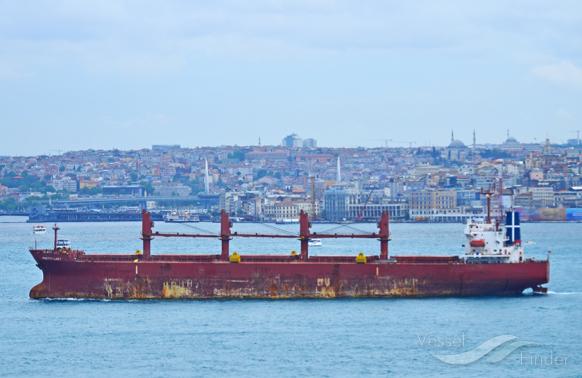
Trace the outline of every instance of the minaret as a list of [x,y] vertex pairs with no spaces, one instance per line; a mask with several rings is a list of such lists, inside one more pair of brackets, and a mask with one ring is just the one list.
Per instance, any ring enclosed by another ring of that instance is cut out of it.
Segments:
[[455,131],[451,130],[451,144],[454,140],[454,132]]
[[337,160],[336,177],[336,183],[340,183],[341,181],[341,169],[340,158],[338,155]]
[[473,141],[471,154],[472,160],[472,164],[475,165],[476,159],[476,132],[474,128],[473,133]]
[[209,172],[208,165],[208,161],[205,157],[205,182],[204,180],[205,188],[205,193],[208,194],[209,194]]

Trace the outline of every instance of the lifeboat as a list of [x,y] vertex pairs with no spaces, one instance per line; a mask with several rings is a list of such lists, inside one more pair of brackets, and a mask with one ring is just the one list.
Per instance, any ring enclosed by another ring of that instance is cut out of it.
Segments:
[[470,246],[473,247],[484,247],[485,245],[485,240],[481,239],[475,239],[470,241]]

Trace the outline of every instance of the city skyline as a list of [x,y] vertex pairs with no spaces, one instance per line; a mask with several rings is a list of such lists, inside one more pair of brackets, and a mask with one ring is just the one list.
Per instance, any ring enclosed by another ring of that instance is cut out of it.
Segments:
[[[19,156],[51,156],[82,151],[134,151],[155,149],[156,146],[163,147],[175,147],[185,149],[205,149],[228,148],[253,148],[257,147],[272,148],[281,148],[323,150],[350,149],[362,148],[367,149],[385,148],[389,149],[396,148],[446,148],[461,142],[462,146],[468,149],[473,148],[474,142],[477,147],[494,148],[497,146],[502,146],[508,142],[520,145],[545,145],[548,141],[552,145],[567,145],[574,146],[582,144],[582,139],[577,131],[573,137],[562,140],[552,140],[548,138],[541,138],[533,137],[525,141],[517,138],[507,130],[503,138],[497,141],[491,142],[484,142],[479,140],[476,131],[471,132],[471,138],[458,138],[456,131],[450,130],[448,135],[449,139],[446,143],[440,144],[422,145],[415,142],[395,141],[392,139],[378,139],[378,144],[369,146],[361,145],[353,145],[341,146],[327,145],[319,140],[309,137],[303,138],[296,133],[292,133],[272,144],[263,143],[261,138],[258,138],[257,142],[253,144],[191,145],[184,143],[170,143],[166,144],[156,143],[149,145],[139,146],[132,148],[120,148],[116,147],[92,148],[55,149],[45,153],[40,152],[29,154],[2,154],[0,150],[0,157]],[[294,146],[285,144],[285,139],[293,136],[298,137],[299,145]],[[303,143],[305,140],[308,144]]]
[[35,220],[54,221],[105,218],[123,220],[138,219],[140,207],[151,207],[157,220],[179,209],[209,220],[223,209],[236,217],[243,216],[248,220],[286,221],[296,219],[302,210],[328,221],[375,219],[387,210],[393,219],[404,221],[460,222],[484,213],[484,190],[502,193],[504,207],[517,206],[527,219],[578,219],[582,203],[582,178],[580,168],[582,146],[577,139],[566,145],[522,144],[508,134],[504,143],[492,146],[463,144],[451,131],[449,146],[443,147],[421,148],[312,148],[318,141],[292,134],[281,139],[284,146],[230,146],[190,149],[175,145],[153,145],[151,149],[127,151],[119,150],[88,150],[50,156],[0,157],[0,211],[27,214]]

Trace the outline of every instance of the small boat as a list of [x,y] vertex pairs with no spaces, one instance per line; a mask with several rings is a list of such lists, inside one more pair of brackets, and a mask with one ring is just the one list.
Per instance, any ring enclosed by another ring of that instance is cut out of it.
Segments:
[[299,221],[298,219],[290,218],[278,218],[280,219],[276,219],[275,222],[277,224],[294,224],[299,223]]
[[167,214],[165,214],[163,218],[165,222],[170,223],[192,223],[201,222],[198,214],[186,210],[184,211],[173,211]]
[[43,225],[34,225],[33,228],[33,234],[42,234],[46,233],[46,227]]
[[321,239],[310,239],[308,243],[309,246],[318,247],[318,246],[322,246],[322,242]]

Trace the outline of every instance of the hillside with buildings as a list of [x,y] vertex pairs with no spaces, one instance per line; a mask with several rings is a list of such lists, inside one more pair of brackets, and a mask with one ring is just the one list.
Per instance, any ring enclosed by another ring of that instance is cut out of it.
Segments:
[[582,220],[582,146],[577,139],[562,143],[522,143],[509,136],[499,144],[477,144],[475,136],[469,146],[451,136],[451,143],[445,147],[341,148],[318,147],[317,140],[292,134],[284,138],[280,146],[229,146],[188,148],[177,145],[155,145],[150,149],[128,151],[112,150],[93,150],[68,152],[61,155],[21,156],[0,156],[0,211],[5,214],[35,214],[50,211],[136,211],[143,207],[163,212],[187,209],[211,220],[223,207],[235,218],[257,221],[293,221],[303,209],[318,221],[375,221],[384,210],[396,221],[459,222],[484,213],[484,190],[503,192],[502,205],[517,207],[526,220]]

